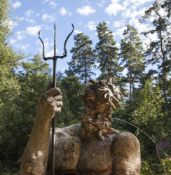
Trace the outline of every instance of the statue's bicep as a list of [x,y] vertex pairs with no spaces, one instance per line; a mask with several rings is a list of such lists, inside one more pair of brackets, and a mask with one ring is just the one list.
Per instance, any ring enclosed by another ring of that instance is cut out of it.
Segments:
[[138,140],[133,134],[126,132],[122,133],[120,133],[115,137],[112,145],[113,161],[113,165],[114,171],[118,173],[118,175],[123,175],[130,174],[139,175],[140,173],[141,162],[140,151],[140,144]]

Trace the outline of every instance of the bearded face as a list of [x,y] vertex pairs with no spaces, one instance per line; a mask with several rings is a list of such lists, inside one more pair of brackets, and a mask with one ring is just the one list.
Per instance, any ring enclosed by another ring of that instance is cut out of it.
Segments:
[[118,87],[117,87],[110,82],[105,81],[101,81],[95,82],[97,81],[91,81],[89,85],[87,86],[84,97],[85,104],[88,109],[93,110],[99,113],[101,113],[107,110],[110,110],[111,108],[115,109],[119,107],[120,106],[121,98],[121,92]]

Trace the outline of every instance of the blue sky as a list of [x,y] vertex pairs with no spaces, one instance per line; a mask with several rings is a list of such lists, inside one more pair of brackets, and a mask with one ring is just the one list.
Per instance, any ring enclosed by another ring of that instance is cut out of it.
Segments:
[[[140,32],[148,29],[148,27],[140,23],[139,20],[140,16],[143,15],[144,10],[150,6],[155,0],[10,0],[10,19],[8,22],[11,30],[11,34],[8,40],[9,44],[19,53],[24,53],[27,58],[32,58],[34,54],[40,53],[42,48],[37,36],[37,32],[41,29],[41,35],[45,42],[46,48],[46,52],[47,56],[53,55],[53,24],[56,23],[57,29],[57,51],[59,54],[63,52],[63,42],[68,33],[71,31],[71,23],[73,23],[75,27],[74,35],[81,32],[89,36],[93,42],[94,46],[98,40],[96,32],[96,26],[99,22],[106,21],[108,24],[109,29],[113,32],[114,37],[118,45],[123,33],[126,24],[130,24],[134,26]],[[67,67],[67,63],[71,58],[71,54],[68,54],[68,57],[63,60],[59,60],[57,70],[63,72]],[[70,51],[73,45],[73,35],[69,41],[67,47],[68,52]]]

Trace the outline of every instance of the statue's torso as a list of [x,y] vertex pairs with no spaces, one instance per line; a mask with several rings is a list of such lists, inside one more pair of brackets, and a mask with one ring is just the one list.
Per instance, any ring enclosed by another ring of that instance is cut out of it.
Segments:
[[99,140],[95,138],[87,138],[84,140],[80,139],[79,134],[80,130],[80,126],[79,124],[77,125],[72,125],[72,126],[56,130],[56,139],[55,154],[56,162],[55,160],[56,166],[55,164],[56,170],[56,175],[61,174],[78,174],[85,175],[83,174],[89,175],[87,174],[94,175],[111,175],[112,171],[112,159],[111,148],[114,135],[105,138],[105,140]]

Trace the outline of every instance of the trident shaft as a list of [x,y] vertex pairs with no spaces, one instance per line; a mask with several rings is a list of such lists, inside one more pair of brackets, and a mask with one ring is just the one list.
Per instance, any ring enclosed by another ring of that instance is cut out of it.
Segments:
[[[66,45],[68,40],[72,34],[74,30],[74,26],[72,23],[72,31],[69,33],[64,42],[64,48],[63,48],[64,50],[63,55],[57,55],[56,52],[56,25],[54,25],[54,56],[50,57],[46,57],[45,54],[45,46],[43,41],[41,37],[40,36],[40,30],[38,34],[40,40],[42,44],[43,49],[42,54],[43,58],[45,61],[49,60],[53,60],[53,87],[56,87],[56,80],[57,82],[56,75],[56,71],[57,59],[62,59],[66,57],[67,55]],[[54,147],[55,141],[54,136],[55,138],[55,114],[56,116],[55,112],[53,115],[52,122],[52,145],[51,143],[52,156],[51,163],[52,167],[51,165],[52,171],[52,175],[55,175],[55,151]]]

